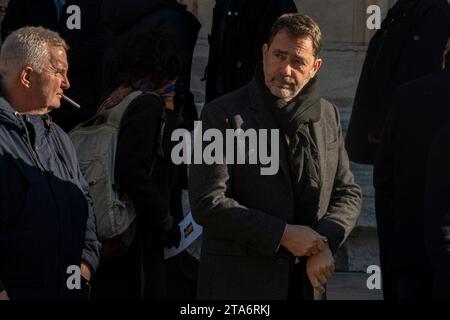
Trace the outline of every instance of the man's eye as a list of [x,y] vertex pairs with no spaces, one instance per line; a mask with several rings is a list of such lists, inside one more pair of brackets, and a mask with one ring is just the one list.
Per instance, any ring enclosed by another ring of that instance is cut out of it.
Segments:
[[300,60],[296,61],[293,62],[295,68],[302,70],[306,67],[306,63],[304,61]]

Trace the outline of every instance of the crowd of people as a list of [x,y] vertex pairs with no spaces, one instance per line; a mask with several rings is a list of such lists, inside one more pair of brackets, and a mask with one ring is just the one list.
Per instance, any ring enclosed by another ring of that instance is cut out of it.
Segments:
[[[322,97],[318,73],[324,63],[322,33],[318,24],[310,17],[298,12],[292,0],[215,0],[206,79],[206,103],[200,115],[202,133],[211,130],[225,137],[230,129],[245,132],[277,131],[276,141],[257,141],[279,155],[279,170],[269,175],[260,174],[265,162],[228,162],[229,157],[251,158],[254,151],[249,144],[213,163],[195,162],[188,167],[171,162],[172,134],[177,128],[192,130],[198,117],[190,84],[193,53],[200,24],[182,1],[170,0],[140,1],[10,0],[1,30],[3,40],[0,55],[0,300],[31,299],[234,299],[313,300],[326,299],[326,286],[335,269],[334,255],[355,227],[362,205],[362,193],[350,169],[350,161],[373,164],[384,299],[450,299],[449,186],[450,128],[449,96],[450,74],[450,3],[446,0],[398,0],[371,41],[359,81],[347,136],[343,136],[338,107]],[[178,223],[184,218],[181,193],[188,188],[191,214],[203,228],[199,261],[186,251],[164,260],[164,248],[178,247],[182,236]],[[69,29],[65,22],[68,6],[76,4],[83,14],[83,29]],[[74,266],[80,270],[80,286],[68,286],[68,270]]]

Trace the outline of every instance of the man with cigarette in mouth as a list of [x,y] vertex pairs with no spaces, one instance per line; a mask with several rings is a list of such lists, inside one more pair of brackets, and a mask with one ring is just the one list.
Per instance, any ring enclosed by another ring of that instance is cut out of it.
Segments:
[[[0,53],[0,70],[2,91],[0,97],[0,299],[82,299],[88,296],[88,281],[98,265],[100,244],[97,240],[95,218],[87,191],[88,187],[81,174],[74,149],[69,139],[62,129],[52,122],[48,113],[55,108],[59,108],[64,91],[70,86],[67,76],[68,65],[66,51],[68,47],[62,38],[55,32],[39,27],[24,27],[10,34],[5,40]],[[78,283],[69,279],[74,266],[79,270]]]

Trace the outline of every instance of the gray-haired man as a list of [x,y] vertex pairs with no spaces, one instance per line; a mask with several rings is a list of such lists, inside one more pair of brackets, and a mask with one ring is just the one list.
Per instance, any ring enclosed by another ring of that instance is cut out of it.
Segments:
[[70,88],[67,76],[68,66],[66,52],[67,46],[57,33],[40,27],[24,27],[10,34],[3,44],[0,55],[0,72],[2,79],[2,92],[0,98],[0,284],[1,298],[21,299],[74,298],[84,298],[87,287],[83,286],[98,265],[100,244],[97,240],[95,219],[87,192],[87,186],[81,174],[72,144],[64,132],[52,122],[48,114],[53,109],[59,107],[64,90]]

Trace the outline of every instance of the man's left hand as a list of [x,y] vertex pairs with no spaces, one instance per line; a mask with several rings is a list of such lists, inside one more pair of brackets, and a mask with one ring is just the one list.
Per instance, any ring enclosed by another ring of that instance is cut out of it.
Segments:
[[316,255],[308,257],[307,260],[306,269],[308,277],[312,285],[319,293],[323,293],[325,290],[324,286],[327,282],[334,272],[334,259],[331,251],[328,247],[316,254]]
[[91,269],[88,263],[84,261],[81,264],[80,270],[81,272],[81,276],[87,280],[87,281],[91,281],[90,280],[92,274]]

